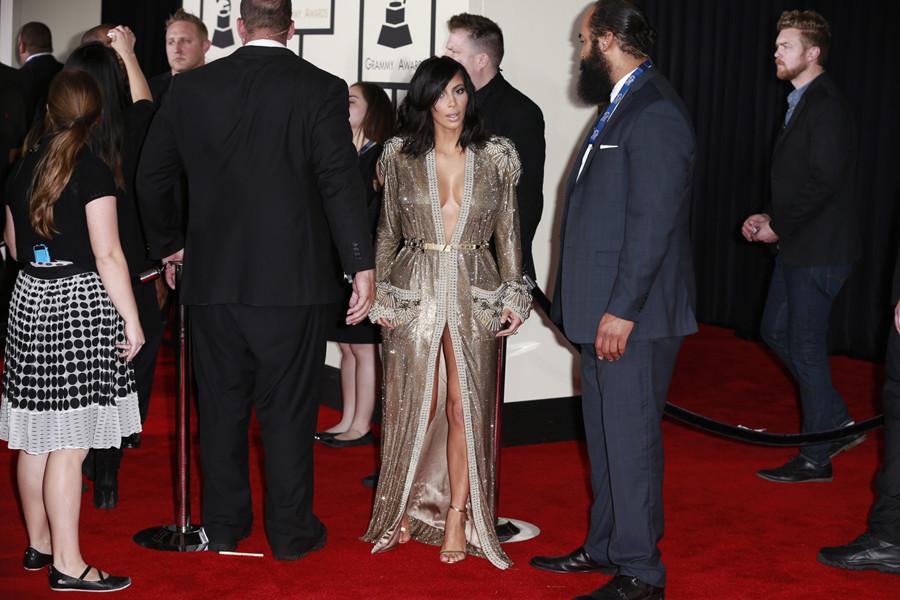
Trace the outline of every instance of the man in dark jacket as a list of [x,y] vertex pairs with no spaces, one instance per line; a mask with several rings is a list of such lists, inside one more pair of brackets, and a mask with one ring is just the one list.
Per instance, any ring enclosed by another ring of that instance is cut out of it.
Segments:
[[[830,45],[830,28],[824,17],[812,11],[785,11],[779,21],[775,57],[778,79],[790,81],[794,89],[788,97],[788,108],[774,150],[771,175],[772,202],[765,213],[747,217],[741,232],[748,241],[778,244],[778,252],[762,320],[761,336],[787,367],[798,384],[803,415],[802,432],[815,433],[853,424],[843,399],[832,384],[827,352],[828,321],[833,301],[842,288],[860,251],[859,231],[855,225],[854,182],[857,145],[856,133],[849,105],[824,68]],[[864,440],[862,434],[829,444],[806,446],[783,466],[759,471],[757,475],[772,482],[788,483],[832,480],[831,458]]]
[[[285,44],[294,33],[290,0],[243,0],[238,29],[245,46],[201,69],[180,74],[155,118],[143,148],[137,183],[141,212],[152,257],[184,262],[180,301],[189,306],[197,380],[203,487],[203,522],[211,550],[230,551],[250,532],[252,517],[248,468],[248,431],[250,412],[255,409],[265,449],[265,530],[275,558],[292,561],[324,546],[327,530],[313,512],[313,438],[316,422],[319,373],[324,360],[326,328],[344,291],[333,269],[337,252],[344,272],[353,276],[353,291],[346,321],[356,323],[366,317],[374,297],[374,256],[362,185],[348,120],[346,83],[296,56]],[[179,201],[170,191],[183,167],[189,183],[190,209],[185,233],[181,226]]]
[[508,82],[500,72],[500,64],[504,55],[503,34],[496,23],[484,16],[462,13],[452,17],[447,24],[450,32],[446,45],[446,55],[460,62],[466,69],[476,90],[476,105],[489,131],[496,135],[509,138],[514,144],[520,156],[522,172],[517,189],[517,197],[520,221],[523,268],[524,273],[534,279],[535,269],[532,252],[532,242],[541,217],[543,202],[543,183],[545,152],[544,121],[541,108]]
[[869,514],[867,531],[844,546],[821,548],[817,559],[826,565],[853,570],[871,570],[900,574],[900,253],[898,253],[892,287],[891,301],[894,305],[893,320],[890,328],[885,361],[885,380],[883,392],[884,434],[884,462],[876,480],[876,498]]
[[56,60],[53,55],[52,35],[47,25],[39,22],[29,22],[22,26],[17,37],[17,51],[20,65],[22,91],[24,97],[27,122],[30,126],[39,108],[45,103],[50,83],[53,78],[63,67],[62,63]]

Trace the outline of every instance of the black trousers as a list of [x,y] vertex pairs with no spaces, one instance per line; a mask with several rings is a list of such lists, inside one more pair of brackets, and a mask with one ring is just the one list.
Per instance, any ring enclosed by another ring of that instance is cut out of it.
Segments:
[[146,421],[152,389],[153,379],[157,358],[163,335],[163,325],[154,285],[150,283],[145,284],[133,283],[133,288],[141,324],[145,337],[145,344],[132,362],[134,372],[136,388],[138,395],[141,424]]
[[253,520],[248,469],[248,431],[251,409],[255,409],[261,430],[264,449],[265,529],[274,556],[280,559],[295,558],[315,545],[325,533],[325,527],[313,513],[313,443],[318,407],[318,386],[325,353],[325,332],[334,307],[327,305],[292,307],[263,307],[232,305],[189,306],[189,315],[192,331],[192,350],[198,390],[198,424],[200,439],[202,475],[202,521],[211,543],[233,543],[248,535]]
[[870,533],[877,538],[900,546],[900,336],[892,322],[889,336],[885,361],[885,380],[883,396],[885,423],[884,430],[885,440],[883,465],[876,479],[876,499],[870,513],[868,528]]
[[590,519],[590,528],[584,547],[595,561],[616,566],[622,575],[638,578],[647,584],[665,586],[665,571],[657,545],[663,534],[663,503],[662,499],[663,453],[661,422],[675,363],[684,338],[674,337],[642,341],[629,341],[624,355],[615,362],[598,360],[592,344],[582,345],[582,406],[590,465],[593,497]]

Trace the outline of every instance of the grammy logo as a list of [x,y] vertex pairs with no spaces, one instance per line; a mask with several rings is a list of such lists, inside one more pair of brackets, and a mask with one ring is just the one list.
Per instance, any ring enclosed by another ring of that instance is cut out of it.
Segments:
[[406,0],[392,0],[388,4],[385,10],[385,22],[381,29],[377,44],[383,46],[395,49],[412,44],[412,39],[408,24],[405,21],[405,10]]
[[217,12],[217,24],[211,42],[212,45],[219,48],[228,48],[234,45],[234,37],[231,25],[231,15],[232,9],[230,0],[216,0]]

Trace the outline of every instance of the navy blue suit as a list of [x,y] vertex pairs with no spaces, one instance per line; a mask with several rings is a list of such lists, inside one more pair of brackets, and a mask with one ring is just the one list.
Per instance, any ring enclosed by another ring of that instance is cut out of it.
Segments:
[[[694,280],[689,235],[689,201],[694,158],[694,135],[683,103],[663,76],[653,68],[635,81],[596,141],[579,177],[584,146],[578,156],[566,190],[566,204],[561,233],[561,259],[551,317],[562,326],[568,338],[582,348],[582,400],[594,495],[586,551],[595,561],[617,566],[620,573],[659,587],[665,585],[665,573],[657,546],[663,530],[662,493],[663,458],[660,425],[668,387],[683,337],[696,331],[694,311]],[[604,312],[635,322],[624,355],[615,362],[598,360],[593,346],[599,323]]]

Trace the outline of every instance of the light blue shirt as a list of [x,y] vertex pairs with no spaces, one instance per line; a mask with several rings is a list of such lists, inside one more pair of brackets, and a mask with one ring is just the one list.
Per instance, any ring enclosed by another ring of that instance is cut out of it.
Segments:
[[794,112],[802,97],[812,82],[812,81],[801,87],[794,89],[787,97],[788,106],[783,125],[787,126]]

